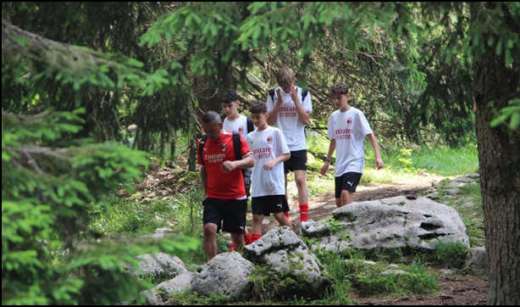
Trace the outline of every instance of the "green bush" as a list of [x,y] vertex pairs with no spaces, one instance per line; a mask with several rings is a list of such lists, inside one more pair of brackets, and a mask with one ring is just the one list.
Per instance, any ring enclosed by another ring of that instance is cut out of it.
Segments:
[[[157,245],[136,245],[131,242],[121,243],[121,250],[88,242],[87,232],[93,212],[111,204],[101,200],[116,189],[131,184],[144,170],[148,162],[145,154],[115,143],[94,144],[87,142],[72,142],[67,146],[68,134],[79,131],[82,121],[80,117],[81,112],[49,112],[34,116],[22,117],[3,112],[4,125],[2,134],[2,304],[111,304],[134,300],[147,285],[133,277],[128,270],[128,266],[136,265],[135,256],[146,251],[168,250],[173,253],[196,249],[195,244],[188,242]],[[92,247],[84,249],[85,244]]]
[[462,268],[464,265],[468,251],[468,248],[463,244],[459,242],[439,242],[436,247],[433,257],[434,262],[441,265],[444,265],[450,268]]

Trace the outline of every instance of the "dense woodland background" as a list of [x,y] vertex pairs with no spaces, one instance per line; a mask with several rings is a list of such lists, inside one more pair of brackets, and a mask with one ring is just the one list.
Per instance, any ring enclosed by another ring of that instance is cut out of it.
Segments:
[[[196,118],[204,110],[219,110],[223,94],[229,89],[237,89],[245,109],[254,100],[266,101],[267,91],[275,85],[274,70],[286,63],[297,72],[297,84],[310,90],[313,103],[312,123],[307,129],[308,135],[324,136],[328,115],[336,108],[327,97],[329,87],[340,80],[349,84],[355,97],[351,104],[364,111],[387,156],[400,154],[401,167],[409,166],[406,148],[433,152],[437,148],[478,150],[482,202],[491,270],[489,300],[492,304],[520,303],[520,250],[517,242],[520,231],[520,153],[520,32],[520,5],[516,3],[214,3],[176,3],[2,2],[2,304],[116,303],[130,299],[148,284],[128,278],[124,263],[135,263],[135,254],[159,249],[182,255],[200,248],[191,236],[175,236],[156,245],[105,236],[95,226],[101,215],[112,207],[118,196],[131,194],[149,167],[167,165],[178,170],[177,179],[195,183],[195,138],[201,133]],[[324,157],[323,142],[311,143],[310,152],[319,160]],[[177,195],[188,203],[200,201],[196,192],[183,190]],[[185,217],[193,222],[195,209],[187,209]]]

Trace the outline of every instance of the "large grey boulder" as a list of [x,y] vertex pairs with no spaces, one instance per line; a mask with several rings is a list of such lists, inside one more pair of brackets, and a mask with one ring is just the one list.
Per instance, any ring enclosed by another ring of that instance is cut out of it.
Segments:
[[138,256],[139,261],[139,266],[136,272],[133,272],[140,276],[145,276],[161,280],[174,278],[178,275],[188,271],[185,266],[181,259],[176,256],[172,256],[165,253],[160,252],[155,254],[147,254]]
[[474,247],[469,250],[466,261],[466,268],[472,273],[481,276],[487,276],[489,271],[488,256],[485,247]]
[[165,281],[144,293],[146,299],[149,304],[154,305],[165,305],[170,303],[170,299],[173,294],[188,291],[192,289],[191,283],[193,278],[193,273],[189,272],[185,272],[170,280]]
[[[407,247],[418,250],[434,250],[438,242],[460,242],[469,248],[469,241],[464,224],[456,210],[425,197],[410,200],[403,196],[394,197],[371,201],[355,202],[332,211],[336,226],[340,230],[332,231],[330,235],[322,236],[314,247],[336,252],[341,252],[348,248],[365,249],[373,249],[377,248],[390,249]],[[325,227],[331,227],[324,223]]]
[[253,272],[254,264],[244,258],[237,252],[225,252],[217,255],[207,263],[201,267],[200,272],[194,274],[193,279],[191,283],[193,291],[203,295],[218,294],[224,295],[233,300],[241,298],[247,298],[250,293],[251,284],[249,280],[250,274]]
[[285,288],[282,284],[278,285],[272,289],[274,296],[289,297],[293,295],[301,295],[310,297],[315,296],[319,296],[328,283],[327,279],[323,276],[320,262],[303,241],[289,228],[289,227],[285,226],[272,228],[258,240],[251,244],[245,246],[244,256],[256,263],[263,265],[267,268],[275,275],[272,280],[278,280],[286,278],[296,281]]

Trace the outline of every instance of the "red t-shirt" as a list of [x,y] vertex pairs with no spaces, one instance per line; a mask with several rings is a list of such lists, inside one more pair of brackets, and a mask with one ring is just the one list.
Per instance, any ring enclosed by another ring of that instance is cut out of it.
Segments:
[[[206,190],[208,198],[225,199],[241,199],[246,198],[246,194],[242,169],[238,168],[230,172],[225,172],[222,165],[223,161],[236,161],[233,146],[232,134],[227,132],[222,132],[216,141],[207,136],[202,153],[204,161],[203,167],[205,167],[206,173]],[[242,157],[250,152],[248,144],[244,137],[240,136],[241,150]],[[197,156],[198,163],[202,165],[200,155]],[[197,150],[197,154],[201,151]]]

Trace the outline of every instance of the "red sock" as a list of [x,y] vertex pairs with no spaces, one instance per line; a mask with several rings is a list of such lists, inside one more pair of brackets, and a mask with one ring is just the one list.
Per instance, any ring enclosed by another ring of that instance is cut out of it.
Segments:
[[231,252],[236,250],[236,246],[234,242],[229,242],[228,245],[228,251]]
[[261,233],[252,233],[251,236],[252,243],[261,238],[262,234],[261,236]]
[[246,245],[247,245],[253,242],[253,234],[251,233],[246,232],[244,235],[244,240]]
[[306,203],[304,203],[299,205],[300,213],[300,220],[301,222],[308,221],[308,204]]

